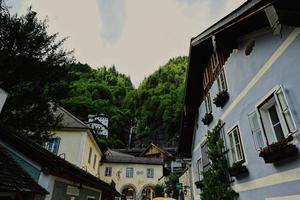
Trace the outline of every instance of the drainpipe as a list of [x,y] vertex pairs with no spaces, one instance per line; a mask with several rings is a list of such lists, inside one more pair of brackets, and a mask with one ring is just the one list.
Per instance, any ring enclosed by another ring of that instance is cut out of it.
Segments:
[[8,95],[8,93],[4,91],[4,90],[0,88],[0,114],[5,102]]

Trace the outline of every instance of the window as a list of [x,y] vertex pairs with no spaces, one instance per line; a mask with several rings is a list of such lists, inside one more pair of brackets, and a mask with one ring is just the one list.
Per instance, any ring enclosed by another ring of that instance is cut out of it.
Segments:
[[126,177],[129,178],[133,178],[133,168],[126,168]]
[[201,180],[203,179],[202,173],[203,171],[202,162],[202,158],[199,158],[197,162],[198,176],[200,181]]
[[245,160],[243,150],[240,134],[238,126],[235,126],[228,134],[229,142],[229,146],[231,154],[231,164],[236,163],[236,162]]
[[47,145],[47,150],[51,152],[56,155],[57,155],[60,143],[61,138],[59,137],[55,137],[57,138],[53,138],[52,137],[51,142],[50,141]]
[[209,83],[209,68],[207,68],[209,67],[205,68],[203,80],[203,88],[206,88]]
[[152,168],[148,168],[147,171],[147,178],[153,178],[154,176],[154,169]]
[[97,155],[95,153],[94,158],[93,168],[95,169],[97,159]]
[[210,94],[209,92],[205,98],[205,103],[206,113],[211,113],[212,112],[212,108]]
[[218,89],[219,92],[227,91],[228,88],[227,87],[226,79],[224,69],[222,69],[217,79]]
[[90,165],[91,162],[92,150],[91,146],[89,150],[88,162]]
[[207,140],[201,147],[202,163],[202,168],[204,172],[208,170],[210,165],[210,161],[208,157],[207,151],[208,149],[208,145]]
[[258,150],[269,144],[275,143],[284,139],[290,134],[295,132],[297,130],[284,92],[283,88],[279,87],[259,105],[257,107],[257,111],[254,112],[248,115],[252,133],[254,140],[255,145]]
[[106,167],[105,170],[105,176],[111,176],[112,174],[112,167]]

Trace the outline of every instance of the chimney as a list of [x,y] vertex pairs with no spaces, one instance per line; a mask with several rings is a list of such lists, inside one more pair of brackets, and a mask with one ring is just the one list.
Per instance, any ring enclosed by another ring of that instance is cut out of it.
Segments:
[[0,88],[0,114],[1,112],[1,111],[5,102],[8,95],[4,90]]

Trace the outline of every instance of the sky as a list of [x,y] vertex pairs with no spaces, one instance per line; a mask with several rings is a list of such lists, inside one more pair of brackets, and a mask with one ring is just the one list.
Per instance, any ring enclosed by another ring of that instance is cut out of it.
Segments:
[[194,37],[243,3],[246,0],[7,0],[7,5],[11,6],[11,11],[20,14],[24,14],[30,5],[38,14],[39,19],[49,19],[49,33],[59,33],[60,37],[69,37],[64,45],[66,49],[70,50],[74,49],[74,55],[77,61],[88,64],[94,68],[104,66],[110,66],[115,65],[117,70],[122,73],[129,75],[135,86],[141,83],[146,76],[152,73],[171,58],[179,56],[188,55],[190,39]]

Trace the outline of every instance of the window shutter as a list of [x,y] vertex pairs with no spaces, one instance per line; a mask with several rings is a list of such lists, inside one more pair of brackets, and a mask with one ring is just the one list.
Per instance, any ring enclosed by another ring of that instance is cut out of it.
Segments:
[[250,125],[253,138],[255,146],[256,149],[258,150],[262,149],[265,145],[263,138],[263,134],[259,124],[258,115],[259,114],[255,111],[248,115]]
[[57,155],[60,143],[61,138],[59,137],[58,137],[54,139],[54,147],[53,152],[56,156]]
[[296,130],[296,126],[293,117],[292,117],[290,109],[287,101],[286,96],[282,87],[280,87],[275,93],[276,100],[279,106],[281,114],[285,122],[288,132],[289,133],[294,133]]
[[210,161],[208,157],[207,150],[208,152],[208,143],[206,142],[201,148],[202,159],[202,163],[203,171],[207,171],[209,169]]

